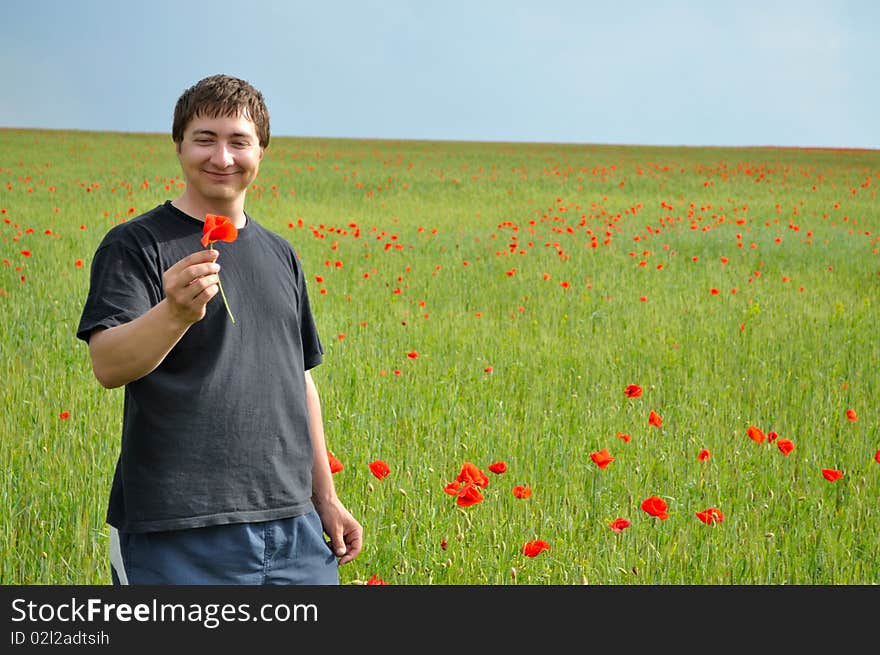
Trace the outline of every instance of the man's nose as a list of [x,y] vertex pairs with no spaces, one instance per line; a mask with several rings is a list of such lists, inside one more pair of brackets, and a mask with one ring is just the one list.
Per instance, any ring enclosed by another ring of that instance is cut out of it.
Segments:
[[216,166],[224,168],[232,165],[233,161],[232,154],[225,143],[218,143],[213,150],[211,158],[211,163]]

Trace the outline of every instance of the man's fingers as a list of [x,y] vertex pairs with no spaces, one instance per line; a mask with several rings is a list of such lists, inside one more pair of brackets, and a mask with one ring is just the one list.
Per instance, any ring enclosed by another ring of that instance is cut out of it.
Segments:
[[220,271],[220,264],[213,263],[208,263],[188,266],[181,274],[185,279],[190,278],[188,282],[185,282],[185,286],[191,285],[201,279],[210,278],[215,278],[211,283],[216,284],[218,277],[216,274]]
[[195,252],[183,258],[167,269],[166,275],[175,275],[181,272],[190,266],[213,262],[217,260],[219,253],[217,250],[207,249]]

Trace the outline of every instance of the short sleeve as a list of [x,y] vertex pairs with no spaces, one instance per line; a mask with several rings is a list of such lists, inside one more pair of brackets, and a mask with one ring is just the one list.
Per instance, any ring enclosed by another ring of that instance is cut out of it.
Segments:
[[122,239],[114,238],[109,233],[96,252],[91,266],[90,286],[76,334],[77,338],[88,341],[93,330],[97,328],[110,328],[130,321],[142,315],[161,300],[164,294],[161,284],[161,274],[149,262],[149,258],[142,252],[126,244]]

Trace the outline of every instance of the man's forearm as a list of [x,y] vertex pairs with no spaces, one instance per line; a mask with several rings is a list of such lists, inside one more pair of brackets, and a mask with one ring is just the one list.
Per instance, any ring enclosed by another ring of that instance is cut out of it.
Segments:
[[312,443],[314,454],[314,460],[312,470],[312,482],[313,500],[319,504],[335,498],[336,494],[335,487],[330,470],[324,431],[322,414],[319,396],[310,372],[306,371],[306,396],[309,415],[310,438]]
[[189,325],[176,320],[168,309],[166,301],[162,301],[137,319],[111,328],[94,331],[89,340],[89,349],[94,373],[99,382],[106,388],[119,387],[147,375],[159,365],[188,329]]

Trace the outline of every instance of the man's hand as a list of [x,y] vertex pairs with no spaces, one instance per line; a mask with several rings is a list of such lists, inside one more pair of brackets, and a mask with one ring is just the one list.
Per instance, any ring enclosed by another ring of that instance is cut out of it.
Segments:
[[340,566],[353,560],[360,552],[362,547],[363,529],[359,523],[341,503],[337,498],[323,503],[315,502],[316,510],[320,517],[324,531],[330,539],[330,546],[338,560]]
[[168,307],[174,317],[189,326],[205,317],[207,303],[219,292],[219,274],[220,266],[216,262],[219,252],[213,249],[206,249],[192,254],[182,259],[170,267],[163,275],[163,283]]

